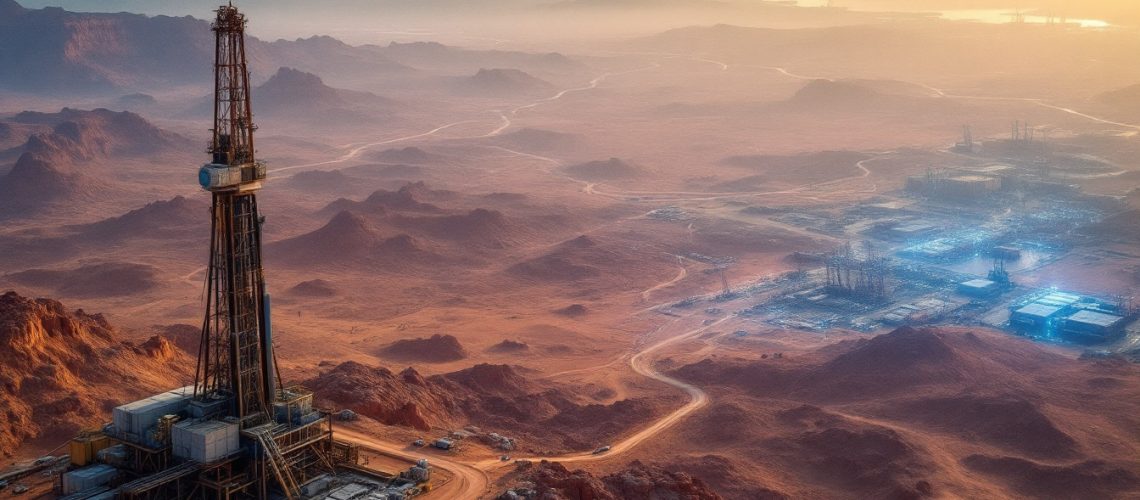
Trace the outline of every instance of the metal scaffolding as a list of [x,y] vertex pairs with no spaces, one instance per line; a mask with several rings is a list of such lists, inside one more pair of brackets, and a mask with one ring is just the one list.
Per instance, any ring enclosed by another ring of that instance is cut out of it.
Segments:
[[856,251],[849,241],[826,257],[826,287],[830,293],[849,297],[864,302],[880,302],[886,300],[889,294],[887,284],[890,267],[889,259],[876,254],[870,242],[865,240],[860,251]]

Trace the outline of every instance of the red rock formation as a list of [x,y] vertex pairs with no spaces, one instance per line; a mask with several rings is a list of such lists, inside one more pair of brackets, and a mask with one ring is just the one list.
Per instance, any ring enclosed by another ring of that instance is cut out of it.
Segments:
[[[630,463],[626,469],[617,471],[600,479],[583,470],[570,471],[560,463],[543,461],[531,470],[526,470],[519,476],[520,484],[516,489],[532,489],[536,498],[555,500],[646,500],[667,499],[690,500],[720,500],[720,496],[699,479],[683,472],[671,472],[656,466],[647,465],[637,461]],[[504,493],[499,499],[512,498],[510,493]]]
[[120,340],[118,334],[102,315],[68,310],[59,302],[49,299],[28,299],[11,291],[0,296],[0,417],[5,423],[0,429],[0,455],[10,456],[25,439],[48,437],[63,440],[78,429],[105,422],[107,406],[129,402],[152,393],[176,387],[189,377],[194,362],[164,338],[154,337],[139,346]]

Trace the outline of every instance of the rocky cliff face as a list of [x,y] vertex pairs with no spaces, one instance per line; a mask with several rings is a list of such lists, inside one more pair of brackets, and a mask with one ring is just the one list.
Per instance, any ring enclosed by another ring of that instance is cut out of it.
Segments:
[[90,314],[80,310],[69,310],[56,300],[27,298],[13,292],[0,295],[0,437],[0,455],[11,456],[25,439],[63,440],[79,429],[99,425],[109,420],[111,408],[149,394],[184,384],[192,377],[193,360],[163,337],[154,337],[138,345],[121,340],[119,332],[100,314]]
[[371,367],[349,361],[304,382],[305,386],[313,388],[319,398],[337,408],[347,408],[388,425],[400,425],[421,430],[458,428],[469,424],[508,435],[519,440],[521,448],[537,453],[577,451],[589,450],[651,420],[676,403],[675,399],[632,398],[609,404],[581,404],[571,388],[530,380],[517,366],[480,364],[459,371],[425,377],[410,367],[398,373],[383,367]]

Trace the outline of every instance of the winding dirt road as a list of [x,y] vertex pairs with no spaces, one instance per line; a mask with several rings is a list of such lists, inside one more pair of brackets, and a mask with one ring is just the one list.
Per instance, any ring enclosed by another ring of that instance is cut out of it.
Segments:
[[679,273],[672,279],[655,285],[641,292],[642,300],[644,301],[648,301],[653,292],[672,286],[684,279],[688,275],[688,271],[684,264],[682,257],[678,256]]
[[[556,461],[563,463],[585,462],[607,460],[630,451],[637,446],[671,427],[690,414],[708,405],[709,397],[702,389],[659,372],[653,365],[652,354],[666,347],[695,337],[728,320],[732,316],[725,316],[715,322],[690,330],[679,335],[670,336],[635,353],[629,360],[629,366],[637,373],[648,378],[660,381],[686,392],[691,398],[686,404],[655,421],[644,429],[613,444],[609,451],[600,454],[580,453],[557,456],[516,456],[515,459]],[[488,471],[504,467],[505,463],[489,460],[474,464],[480,469]],[[673,320],[675,324],[680,320]]]
[[450,480],[434,489],[424,498],[433,499],[477,499],[487,494],[490,488],[489,474],[484,470],[459,462],[435,456],[427,457],[410,453],[402,446],[382,441],[362,433],[341,427],[335,427],[334,436],[339,440],[357,444],[370,451],[413,463],[422,458],[427,458],[433,467],[445,470],[453,476]]
[[377,141],[353,146],[344,154],[334,159],[320,162],[274,168],[267,171],[270,173],[278,173],[292,170],[326,165],[343,163],[358,157],[365,151],[372,148],[384,145],[388,145],[428,137],[436,134],[444,130],[460,125],[474,123],[480,123],[480,120],[462,120],[442,125],[426,132],[402,137]]

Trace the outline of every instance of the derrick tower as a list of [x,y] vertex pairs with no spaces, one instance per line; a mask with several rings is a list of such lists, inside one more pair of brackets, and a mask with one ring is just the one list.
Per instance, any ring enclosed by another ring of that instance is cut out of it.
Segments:
[[207,301],[196,373],[195,397],[229,401],[225,414],[239,419],[243,428],[265,423],[276,394],[268,306],[261,260],[261,224],[256,195],[266,174],[265,165],[255,159],[249,82],[244,43],[245,17],[231,5],[219,7],[212,29],[216,36],[214,121],[212,139],[208,149],[212,161],[199,170],[200,185],[212,193],[212,234],[207,276]]
[[[301,386],[282,386],[273,355],[270,302],[263,275],[261,252],[261,224],[256,195],[266,177],[265,165],[255,158],[249,79],[244,44],[245,17],[232,5],[220,6],[212,28],[216,37],[214,124],[208,150],[211,160],[199,169],[199,183],[212,197],[210,249],[206,277],[206,302],[194,385],[168,391],[114,408],[112,423],[104,426],[97,439],[88,434],[71,443],[72,464],[83,468],[61,474],[60,491],[69,498],[115,498],[123,500],[214,499],[279,499],[324,498],[327,490],[344,487],[359,493],[355,477],[367,480],[380,493],[414,494],[431,479],[426,461],[397,477],[376,475],[360,467],[358,446],[334,440],[330,411],[315,407],[313,392]],[[91,465],[97,443],[115,453],[99,454],[97,465]]]

